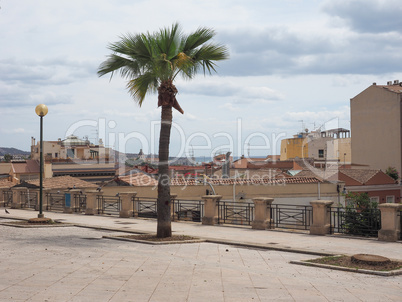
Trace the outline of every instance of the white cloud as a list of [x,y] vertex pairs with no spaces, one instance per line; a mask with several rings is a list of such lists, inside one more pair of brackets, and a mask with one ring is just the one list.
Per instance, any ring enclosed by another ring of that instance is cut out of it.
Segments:
[[[300,119],[310,128],[335,116],[340,117],[340,124],[348,122],[349,99],[362,91],[373,82],[384,83],[388,80],[402,79],[402,33],[392,28],[400,28],[401,4],[395,0],[330,0],[319,6],[317,1],[232,0],[180,1],[169,2],[157,0],[144,1],[74,0],[47,1],[47,0],[1,1],[0,28],[0,41],[7,41],[6,46],[0,48],[0,112],[1,144],[29,150],[30,135],[38,136],[38,121],[33,109],[39,103],[46,103],[50,109],[45,121],[46,126],[45,139],[60,138],[72,124],[82,120],[98,120],[102,118],[116,122],[115,132],[140,131],[148,136],[151,121],[160,119],[156,95],[149,95],[140,109],[125,90],[125,82],[116,74],[110,82],[108,77],[97,78],[96,69],[109,53],[107,44],[118,40],[120,35],[130,32],[152,32],[177,21],[181,23],[185,33],[205,25],[217,31],[216,41],[227,44],[230,49],[231,59],[218,64],[217,74],[211,77],[198,76],[191,82],[177,81],[178,99],[184,111],[184,116],[174,111],[174,118],[188,134],[201,130],[209,135],[221,130],[236,134],[236,120],[242,118],[244,132],[283,133],[291,135],[300,130]],[[9,125],[18,125],[19,130],[6,130]]]

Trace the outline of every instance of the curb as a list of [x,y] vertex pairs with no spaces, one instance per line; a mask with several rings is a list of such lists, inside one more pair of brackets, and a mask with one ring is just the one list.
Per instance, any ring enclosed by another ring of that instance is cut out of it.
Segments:
[[346,267],[337,266],[325,264],[314,263],[303,261],[293,260],[288,263],[306,266],[323,268],[328,269],[344,271],[357,273],[373,275],[381,276],[386,277],[393,276],[402,275],[402,269],[395,270],[391,271],[378,271],[362,269],[358,269]]

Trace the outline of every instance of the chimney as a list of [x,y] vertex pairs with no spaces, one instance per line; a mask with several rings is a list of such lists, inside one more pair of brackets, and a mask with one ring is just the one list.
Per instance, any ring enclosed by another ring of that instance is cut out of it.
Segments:
[[393,82],[394,85],[399,85],[399,80],[394,80],[394,84]]

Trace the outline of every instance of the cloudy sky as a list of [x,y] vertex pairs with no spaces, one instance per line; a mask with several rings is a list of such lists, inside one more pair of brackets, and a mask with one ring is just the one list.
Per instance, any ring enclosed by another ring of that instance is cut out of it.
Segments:
[[218,151],[232,151],[235,156],[243,154],[254,156],[277,154],[280,140],[306,128],[311,130],[320,126],[350,128],[349,100],[373,83],[384,84],[389,80],[402,79],[402,2],[398,0],[247,0],[162,1],[158,0],[57,0],[0,0],[0,147],[13,147],[28,151],[32,136],[39,139],[39,120],[34,111],[36,105],[42,103],[49,107],[49,113],[44,119],[44,140],[55,140],[74,133],[81,138],[87,136],[93,143],[101,137],[106,145],[122,151],[137,153],[141,147],[146,152],[157,152],[159,110],[156,95],[149,95],[140,109],[125,90],[125,81],[118,76],[97,78],[96,70],[109,53],[108,43],[119,41],[119,36],[128,33],[152,32],[176,22],[180,23],[185,33],[202,26],[214,28],[217,33],[214,41],[228,45],[231,60],[219,63],[217,75],[204,77],[200,75],[191,81],[177,80],[178,99],[186,114],[174,113],[174,126],[171,143],[171,155],[182,155],[192,149],[196,156],[207,156]]

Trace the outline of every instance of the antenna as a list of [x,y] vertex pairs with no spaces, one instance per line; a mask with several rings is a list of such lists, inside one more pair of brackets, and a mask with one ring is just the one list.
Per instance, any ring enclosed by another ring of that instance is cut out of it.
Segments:
[[190,146],[191,149],[190,150],[189,156],[190,154],[190,158],[194,158],[194,151],[192,143]]
[[305,128],[304,123],[304,121],[302,120],[298,120],[298,122],[301,122],[301,127],[302,131],[300,132],[303,132]]
[[313,130],[316,130],[316,123],[314,122],[310,124],[313,124]]
[[99,143],[98,129],[96,129],[92,131],[95,133],[96,136],[95,139],[95,145]]

